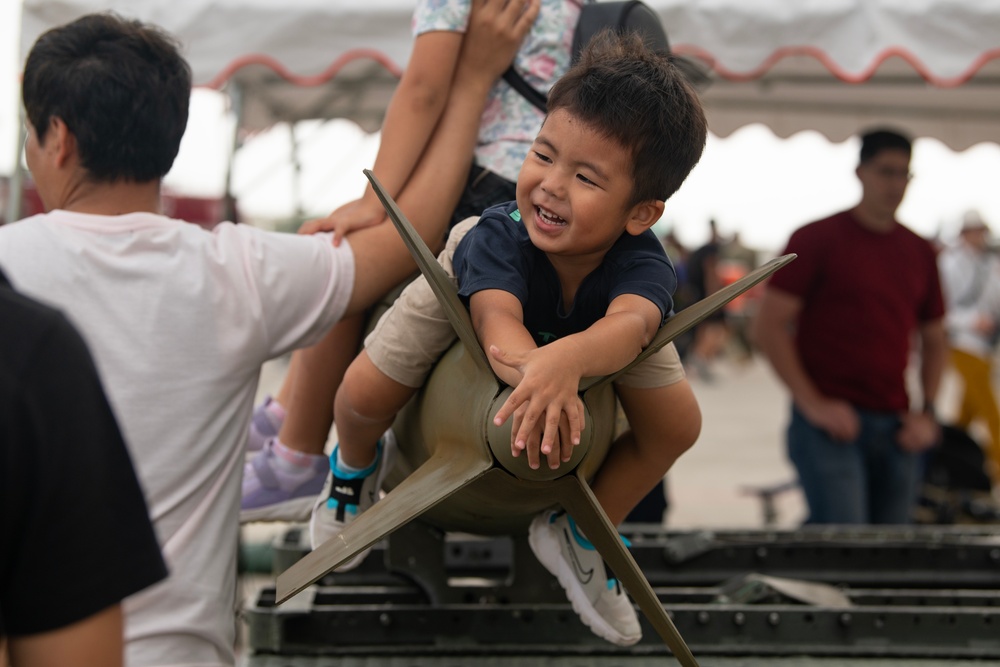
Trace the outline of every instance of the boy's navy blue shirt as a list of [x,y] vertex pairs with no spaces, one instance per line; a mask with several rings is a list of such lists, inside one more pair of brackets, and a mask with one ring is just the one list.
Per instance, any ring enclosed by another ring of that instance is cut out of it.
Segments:
[[624,232],[609,250],[601,264],[584,279],[569,310],[564,307],[561,287],[556,271],[544,253],[532,244],[514,201],[488,208],[457,246],[453,260],[460,296],[466,304],[473,293],[488,289],[499,289],[512,293],[522,304],[525,326],[540,346],[564,336],[583,331],[605,315],[611,301],[622,294],[635,294],[651,300],[661,311],[661,325],[672,310],[672,295],[676,287],[676,272],[658,240],[650,230],[636,236]]

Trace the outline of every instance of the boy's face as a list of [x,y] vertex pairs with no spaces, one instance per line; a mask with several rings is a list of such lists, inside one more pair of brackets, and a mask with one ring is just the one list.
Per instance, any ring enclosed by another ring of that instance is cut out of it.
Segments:
[[628,207],[633,188],[631,152],[614,140],[604,136],[563,109],[558,109],[549,114],[522,166],[517,183],[517,203],[532,243],[551,258],[572,259],[573,263],[597,266],[608,250],[625,230],[636,235],[655,222],[662,210],[662,202],[644,202]]

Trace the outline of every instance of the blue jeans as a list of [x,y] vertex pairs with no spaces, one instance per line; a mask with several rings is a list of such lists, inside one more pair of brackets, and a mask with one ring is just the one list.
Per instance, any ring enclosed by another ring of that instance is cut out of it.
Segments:
[[810,512],[807,524],[905,524],[910,522],[923,470],[921,456],[901,451],[894,438],[901,422],[897,414],[858,410],[861,425],[859,437],[853,442],[834,441],[826,432],[809,423],[793,405],[787,436],[789,457],[797,470]]

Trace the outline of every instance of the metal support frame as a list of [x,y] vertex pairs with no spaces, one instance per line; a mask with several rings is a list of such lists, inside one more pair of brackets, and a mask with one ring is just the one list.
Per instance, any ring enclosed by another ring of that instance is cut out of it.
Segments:
[[[834,528],[782,532],[764,531],[672,532],[649,526],[624,526],[622,531],[632,542],[631,550],[674,623],[696,654],[707,656],[838,656],[853,659],[1000,659],[1000,539],[990,527]],[[670,653],[644,620],[644,639],[632,649],[620,649],[592,635],[577,618],[554,579],[536,564],[523,536],[491,538],[445,534],[418,521],[377,546],[362,567],[350,573],[330,574],[304,593],[297,605],[276,607],[273,589],[265,589],[247,615],[251,648],[262,655],[362,657],[505,656],[580,656],[600,661]],[[804,604],[780,589],[759,592],[754,603],[727,603],[733,580],[752,572],[837,585],[847,605]],[[285,567],[304,552],[302,531],[293,528],[275,547],[276,567]]]

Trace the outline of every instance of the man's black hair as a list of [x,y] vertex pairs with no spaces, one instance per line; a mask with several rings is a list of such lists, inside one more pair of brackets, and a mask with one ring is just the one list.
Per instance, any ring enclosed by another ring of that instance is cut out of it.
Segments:
[[900,150],[911,156],[912,150],[912,141],[908,136],[896,130],[885,128],[878,128],[865,132],[861,137],[860,163],[864,163],[870,160],[883,150]]
[[160,179],[169,171],[177,154],[187,122],[191,87],[191,72],[174,39],[158,28],[111,13],[100,13],[85,16],[42,34],[32,47],[25,64],[22,86],[22,96],[27,117],[37,133],[39,142],[43,142],[53,116],[61,119],[76,139],[81,164],[93,179],[102,182],[126,181],[147,182]]

